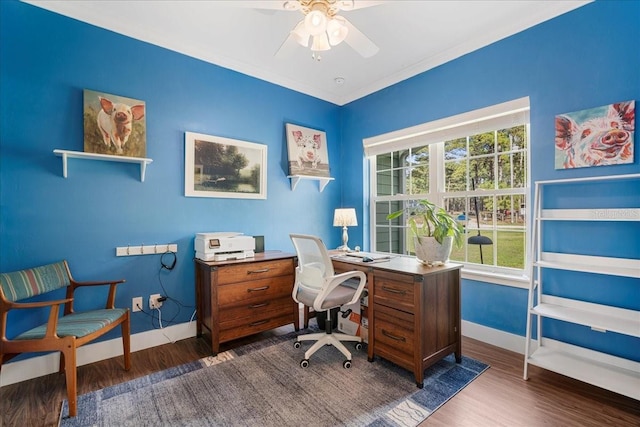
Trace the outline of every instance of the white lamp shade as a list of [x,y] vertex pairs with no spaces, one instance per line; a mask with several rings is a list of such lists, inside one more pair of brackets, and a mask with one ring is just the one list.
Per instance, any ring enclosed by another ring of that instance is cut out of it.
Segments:
[[312,36],[313,42],[312,40],[311,50],[315,52],[320,51],[325,51],[331,49],[331,47],[329,43],[328,38],[326,33],[322,33],[322,34]]
[[306,29],[304,20],[301,20],[291,32],[291,34],[296,42],[304,47],[308,47],[309,43],[309,39],[310,35]]
[[310,35],[316,36],[326,31],[327,27],[327,16],[322,12],[318,10],[312,10],[306,15],[304,20],[306,29]]
[[337,16],[328,22],[327,26],[327,30],[329,42],[333,47],[339,44],[344,41],[348,34],[348,28],[344,22],[344,18]]
[[335,208],[333,226],[339,227],[350,226],[357,226],[357,220],[355,208],[340,208],[336,209]]

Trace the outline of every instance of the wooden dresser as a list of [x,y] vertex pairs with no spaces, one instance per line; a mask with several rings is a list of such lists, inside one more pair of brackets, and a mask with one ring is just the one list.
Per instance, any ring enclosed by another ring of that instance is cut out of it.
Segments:
[[217,354],[221,343],[261,332],[292,323],[297,331],[299,327],[299,310],[291,295],[293,289],[295,274],[295,255],[277,251],[266,251],[248,259],[211,262],[195,260],[196,278],[197,332],[198,336],[204,335],[210,338],[213,356]]
[[413,372],[418,387],[423,387],[425,369],[453,352],[457,363],[461,361],[460,270],[462,266],[458,264],[448,264],[444,266],[428,268],[418,263],[415,258],[399,256],[387,261],[371,263],[364,263],[360,261],[332,260],[335,271],[340,272],[358,269],[367,273],[367,285],[369,296],[369,336],[368,357],[371,362],[376,354]]

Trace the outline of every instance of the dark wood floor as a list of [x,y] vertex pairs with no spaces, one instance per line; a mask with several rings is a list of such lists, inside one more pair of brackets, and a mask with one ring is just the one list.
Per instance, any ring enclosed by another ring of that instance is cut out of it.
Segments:
[[[527,382],[522,379],[523,357],[519,354],[507,351],[469,338],[463,338],[463,354],[489,364],[489,369],[426,420],[420,426],[510,426],[582,426],[640,426],[640,402],[534,367],[530,367],[530,378]],[[132,369],[128,372],[122,371],[122,357],[106,360],[78,368],[78,391],[82,394],[207,356],[210,348],[203,339],[192,338],[138,352],[132,354]],[[64,375],[52,374],[47,376],[0,388],[0,426],[57,426],[60,403],[65,397]],[[283,327],[270,333],[275,334],[290,332],[293,327]],[[245,340],[227,344],[223,350],[245,343]],[[264,335],[252,338],[262,339]]]

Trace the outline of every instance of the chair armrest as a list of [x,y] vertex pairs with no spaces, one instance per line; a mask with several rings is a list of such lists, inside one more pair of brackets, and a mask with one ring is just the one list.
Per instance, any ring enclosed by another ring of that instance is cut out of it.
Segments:
[[9,309],[22,309],[39,308],[65,304],[71,301],[73,299],[68,298],[64,299],[51,301],[31,302],[27,303],[7,302],[6,305]]
[[78,282],[72,279],[68,287],[66,296],[72,300],[65,306],[64,314],[67,315],[74,312],[73,305],[73,299],[75,290],[80,287],[96,286],[105,285],[109,285],[109,290],[107,300],[105,306],[106,309],[111,309],[115,308],[115,297],[117,284],[118,285],[127,281],[123,279],[108,281],[90,281]]
[[[60,306],[68,303],[72,303],[72,299],[66,298],[66,299],[47,301],[23,303],[9,302],[3,303],[7,310],[3,309],[4,311],[8,311],[8,309],[27,309],[36,308],[51,307],[49,314],[45,336],[47,338],[51,338],[55,336],[57,329],[58,318],[60,309]],[[6,331],[2,331],[3,336]]]
[[313,307],[316,312],[322,311],[321,305],[327,296],[337,287],[346,281],[352,278],[359,278],[360,282],[354,294],[353,299],[344,305],[347,305],[355,303],[360,299],[360,296],[366,284],[366,276],[364,272],[360,271],[350,271],[338,274],[330,278],[328,284],[320,294],[315,298]]

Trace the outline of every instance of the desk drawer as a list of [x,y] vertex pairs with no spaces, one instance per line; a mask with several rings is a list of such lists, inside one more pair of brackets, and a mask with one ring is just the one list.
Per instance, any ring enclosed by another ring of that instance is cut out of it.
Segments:
[[290,275],[294,273],[293,259],[284,259],[271,261],[248,263],[243,263],[227,265],[219,268],[218,277],[218,284],[221,285],[262,279],[286,275]]
[[218,289],[218,306],[222,307],[256,303],[285,296],[291,296],[293,288],[294,276],[289,275],[279,277],[248,281],[231,285],[220,286]]
[[269,317],[277,317],[282,314],[293,315],[295,306],[294,302],[290,295],[286,295],[277,299],[271,299],[264,301],[246,303],[228,308],[221,308],[219,312],[219,321],[221,329],[227,329],[241,325],[246,323],[246,319],[253,320],[262,320]]
[[413,314],[415,305],[414,298],[414,287],[413,276],[409,275],[397,274],[386,272],[376,272],[373,279],[374,285],[373,295],[375,304],[380,304],[408,312]]
[[391,309],[387,307],[376,305],[374,309],[375,323],[374,335],[375,349],[375,354],[394,362],[411,370],[414,362],[415,343],[414,322],[414,315],[407,313]]

